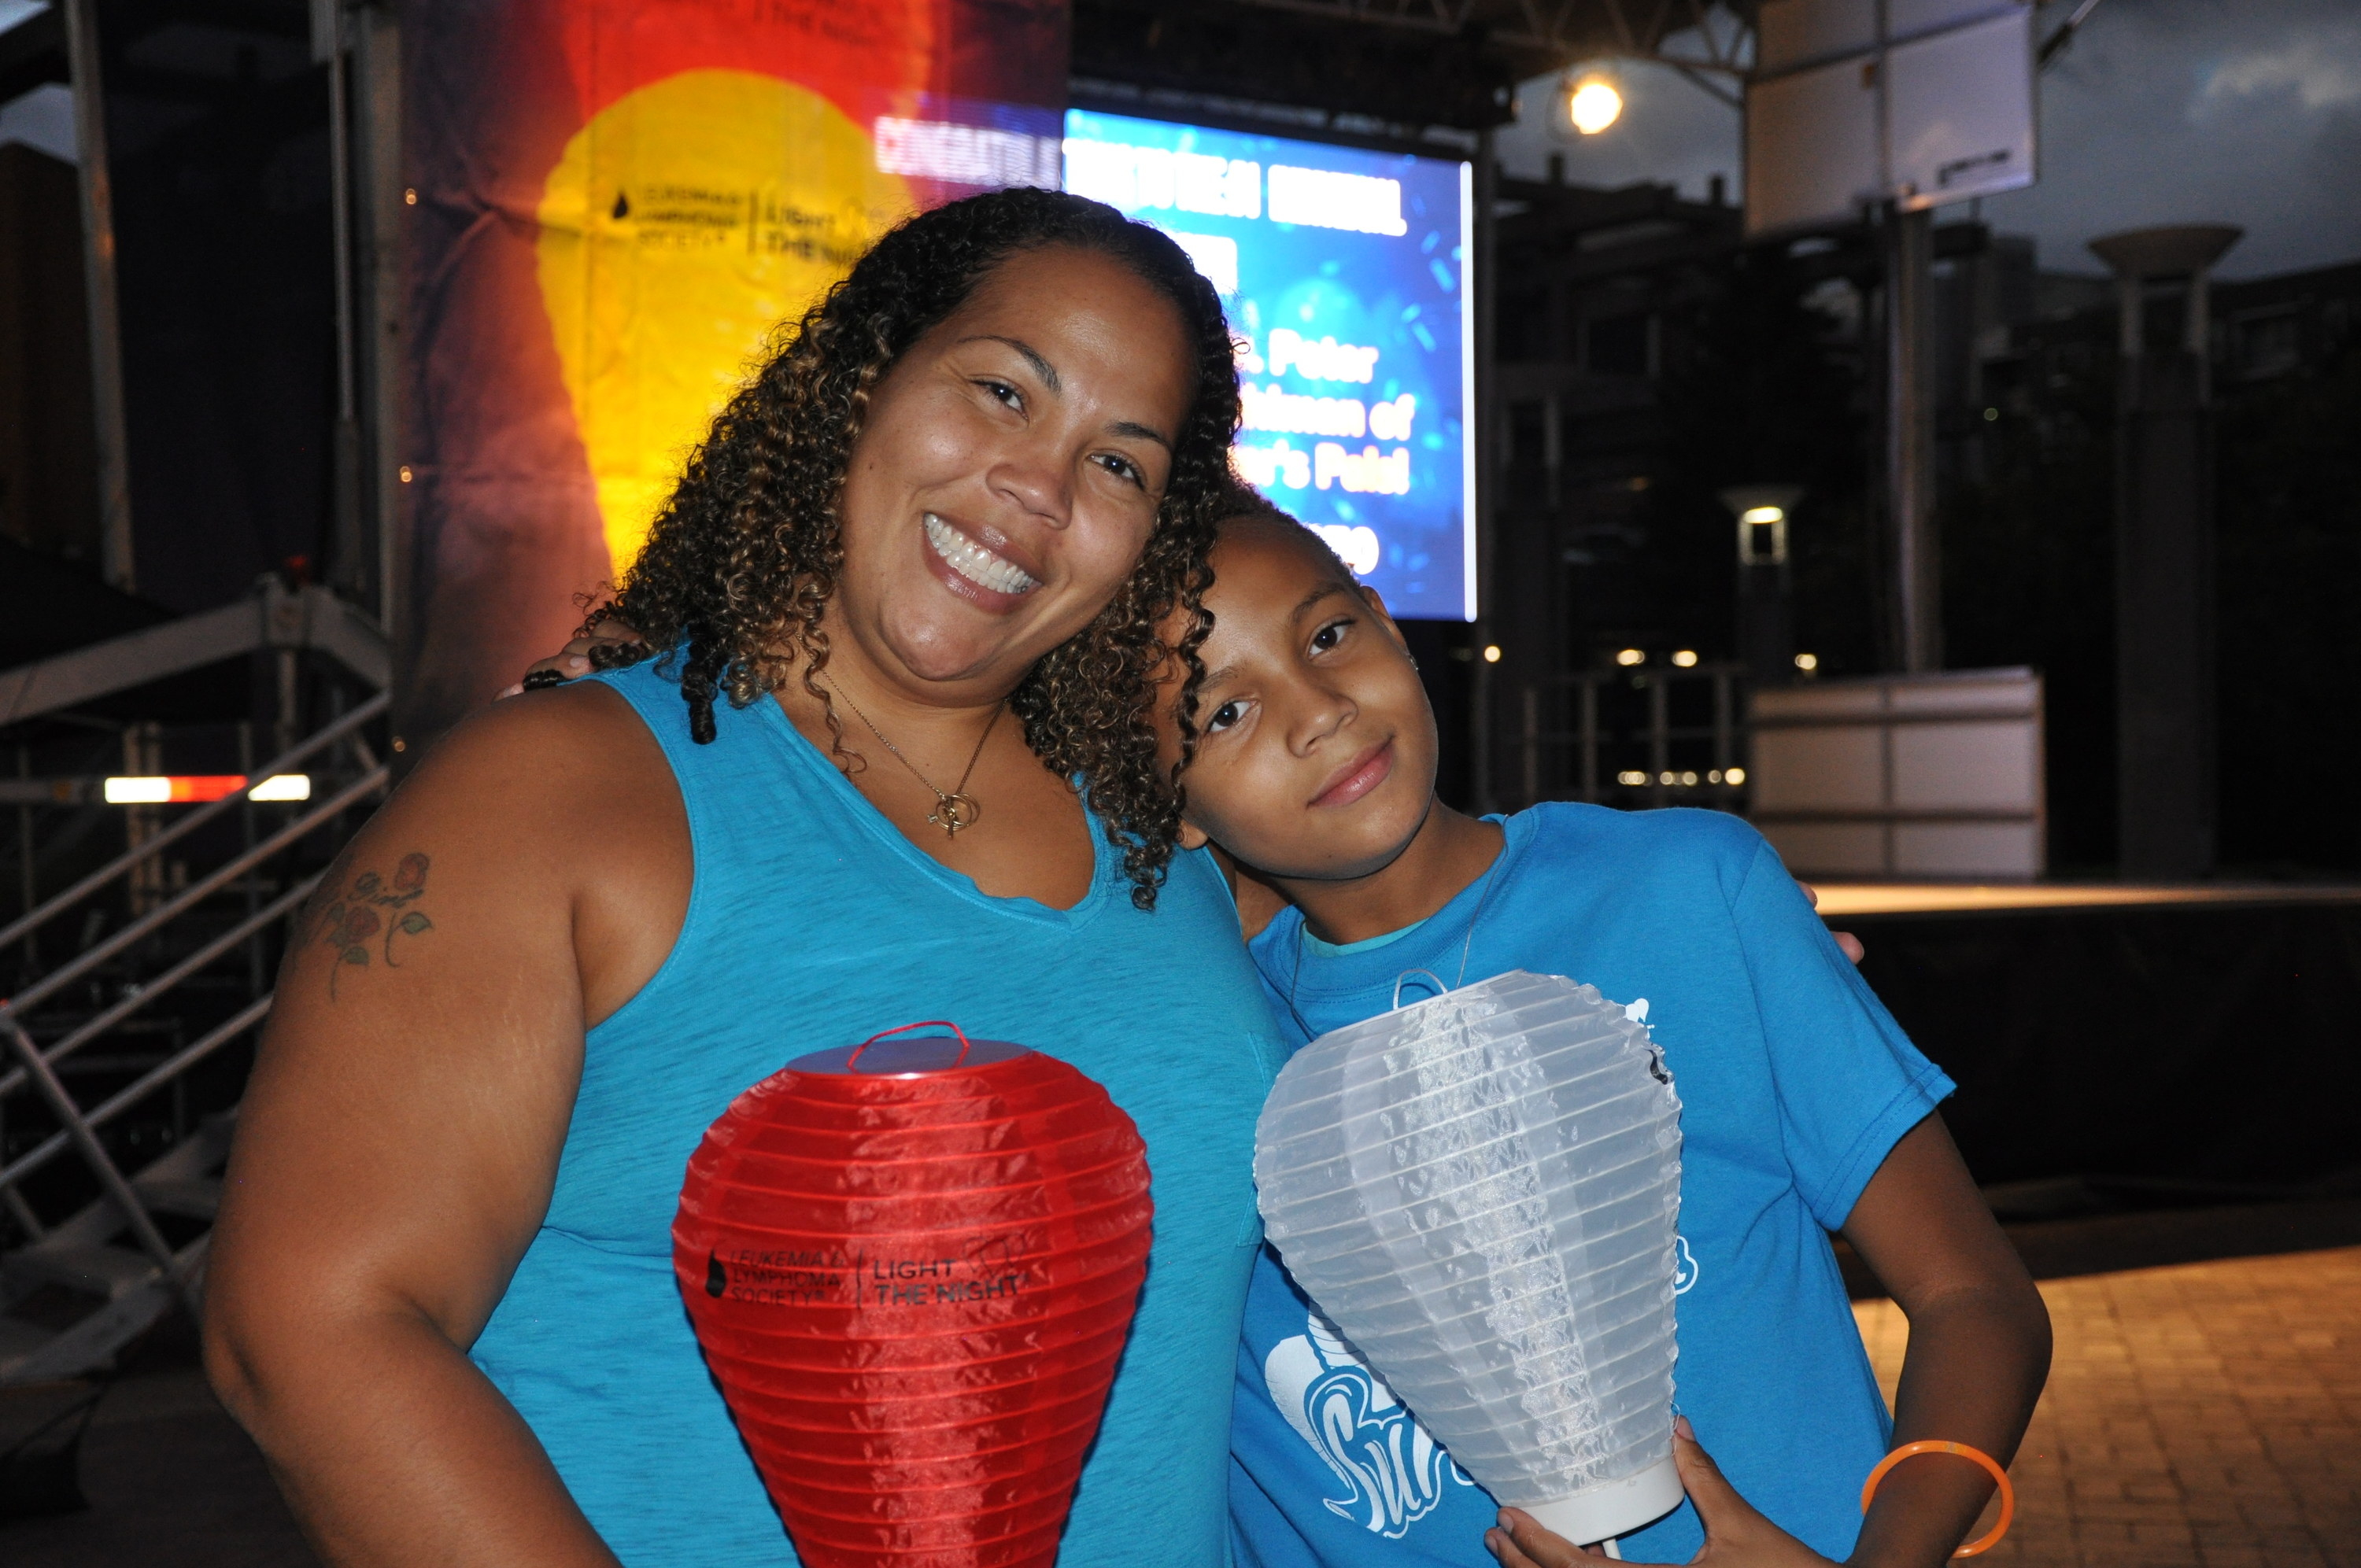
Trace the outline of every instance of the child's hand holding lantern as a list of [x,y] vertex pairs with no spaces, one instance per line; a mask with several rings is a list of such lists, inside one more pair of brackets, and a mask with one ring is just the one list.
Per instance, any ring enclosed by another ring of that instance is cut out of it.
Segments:
[[[1706,1544],[1692,1562],[1718,1568],[1832,1568],[1829,1562],[1780,1529],[1749,1503],[1723,1475],[1696,1438],[1686,1418],[1678,1418],[1675,1426],[1675,1456],[1686,1493],[1705,1529]],[[1569,1568],[1583,1562],[1609,1560],[1604,1550],[1576,1546],[1544,1529],[1521,1509],[1503,1508],[1500,1527],[1487,1532],[1486,1544],[1504,1568]]]

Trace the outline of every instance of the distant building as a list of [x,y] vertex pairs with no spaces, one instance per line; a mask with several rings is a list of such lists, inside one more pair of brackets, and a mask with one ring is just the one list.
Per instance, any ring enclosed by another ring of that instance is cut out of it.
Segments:
[[[1565,737],[1579,724],[1569,682],[1641,652],[1642,677],[1681,651],[1711,663],[1731,652],[1736,577],[1730,521],[1714,497],[1727,484],[1781,483],[1806,487],[1794,531],[1798,624],[1824,674],[1875,668],[1884,569],[1875,510],[1882,290],[1875,236],[1865,230],[1748,247],[1736,207],[1652,184],[1609,190],[1503,178],[1499,183],[1494,446],[1496,548],[1489,622],[1502,655],[1492,670],[1491,772],[1497,801],[1578,794],[1575,742],[1551,741],[1536,761],[1520,739],[1525,724]],[[2101,274],[2044,270],[2031,239],[1959,219],[1936,228],[1934,364],[1939,505],[1979,565],[1946,588],[1960,617],[1955,660],[2056,664],[2061,705],[2089,700],[2095,727],[2113,680],[2103,641],[2087,649],[2060,631],[2035,637],[2019,624],[2042,591],[2084,605],[2112,577],[2111,463],[2117,330],[2115,284]],[[2215,400],[2225,413],[2334,360],[2361,323],[2361,261],[2277,278],[2214,283],[2211,299]],[[2070,511],[2071,538],[2055,532],[2048,566],[2065,587],[1985,581],[1997,543],[1971,537],[1993,507],[2024,514],[2027,461],[2083,477],[2041,503]],[[2151,331],[2177,334],[2179,303],[2159,296]],[[1604,729],[1624,735],[1637,719],[1600,709]],[[2095,816],[2084,837],[2109,842],[2113,829]],[[1701,734],[1704,717],[1673,719]]]
[[[2003,235],[1955,263],[1938,263],[1938,419],[1947,474],[1980,479],[1978,428],[2008,414],[2039,420],[2050,411],[2055,397],[2079,378],[2111,374],[2116,353],[2118,306],[2114,280],[2103,276],[2037,271],[2030,239]],[[2260,279],[2213,282],[2209,301],[2214,397],[2224,408],[2284,377],[2323,367],[2341,353],[2361,323],[2361,261]],[[2177,294],[2161,289],[2145,323],[2150,340],[2178,342],[2182,313]]]
[[1590,663],[1597,649],[1659,635],[1661,618],[1644,575],[1632,570],[1649,550],[1646,499],[1664,463],[1664,381],[1690,363],[1700,314],[1723,295],[1722,271],[1740,241],[1740,211],[1719,201],[1686,202],[1670,186],[1639,185],[1610,191],[1503,178],[1496,311],[1499,494],[1493,617],[1510,673],[1543,674]]

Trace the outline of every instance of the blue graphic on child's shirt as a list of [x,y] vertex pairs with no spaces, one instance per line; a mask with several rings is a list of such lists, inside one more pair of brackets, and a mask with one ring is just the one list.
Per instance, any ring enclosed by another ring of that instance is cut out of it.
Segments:
[[1675,1295],[1685,1294],[1696,1284],[1698,1274],[1698,1265],[1686,1237],[1675,1234],[1675,1265],[1674,1288]]
[[1348,1488],[1345,1497],[1323,1499],[1331,1511],[1389,1540],[1402,1538],[1411,1525],[1433,1511],[1444,1495],[1447,1483],[1474,1486],[1388,1387],[1352,1351],[1334,1324],[1314,1310],[1307,1315],[1307,1333],[1279,1342],[1265,1361],[1265,1380],[1279,1411]]

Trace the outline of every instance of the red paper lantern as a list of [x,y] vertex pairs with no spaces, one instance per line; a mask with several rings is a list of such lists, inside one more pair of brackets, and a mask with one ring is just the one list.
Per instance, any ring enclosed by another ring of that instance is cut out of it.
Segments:
[[[674,1230],[675,1271],[702,1349],[801,1559],[810,1568],[1046,1568],[1053,1563],[1082,1460],[1097,1429],[1147,1269],[1152,1212],[1145,1146],[1129,1117],[1073,1067],[1017,1045],[968,1039],[950,1024],[924,1024],[799,1059],[742,1094],[710,1127],[689,1163]],[[887,1040],[924,1027],[949,1027],[959,1039]]]

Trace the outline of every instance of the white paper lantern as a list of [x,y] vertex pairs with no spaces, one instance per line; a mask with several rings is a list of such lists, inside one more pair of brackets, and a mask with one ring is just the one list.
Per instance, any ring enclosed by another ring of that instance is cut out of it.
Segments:
[[1258,1122],[1256,1171],[1266,1227],[1293,1276],[1456,1463],[1501,1503],[1524,1508],[1555,1532],[1584,1545],[1631,1530],[1675,1507],[1684,1494],[1670,1453],[1680,1103],[1645,1029],[1589,985],[1515,970],[1330,1033],[1304,1047],[1281,1072]]

